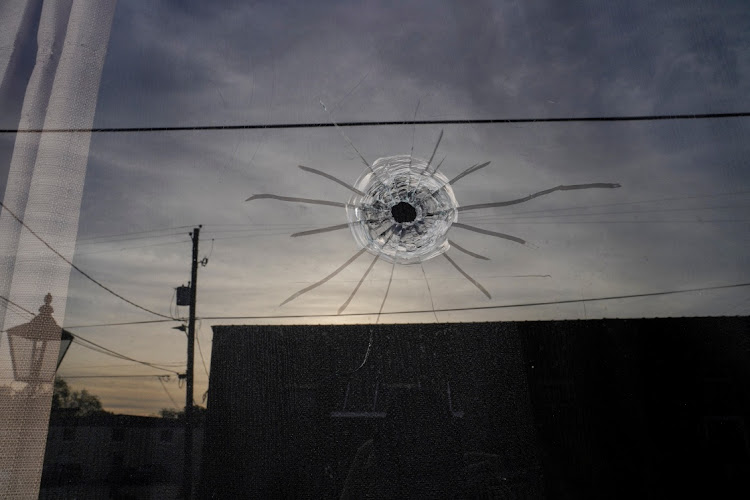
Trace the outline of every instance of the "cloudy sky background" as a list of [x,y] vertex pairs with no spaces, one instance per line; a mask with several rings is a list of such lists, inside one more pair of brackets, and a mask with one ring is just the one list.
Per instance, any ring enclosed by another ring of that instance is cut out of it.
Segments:
[[[100,88],[95,127],[129,127],[328,122],[321,99],[339,121],[411,120],[419,101],[418,120],[718,113],[750,110],[750,11],[743,1],[526,2],[306,2],[127,1],[118,4]],[[458,244],[492,259],[485,262],[451,250],[450,255],[493,294],[489,301],[441,257],[423,264],[436,310],[580,299],[750,282],[750,174],[747,118],[646,122],[360,127],[345,131],[368,161],[408,151],[427,159],[442,128],[445,132],[437,157],[447,156],[441,170],[450,178],[471,165],[491,160],[491,165],[455,185],[457,201],[463,205],[516,198],[561,184],[619,182],[621,189],[555,193],[517,206],[461,213],[461,222],[522,237],[534,245],[529,247],[456,228],[449,234]],[[333,271],[358,250],[348,230],[291,239],[292,232],[346,222],[344,209],[263,200],[244,203],[251,194],[264,193],[347,201],[347,189],[296,168],[300,164],[320,169],[353,184],[365,167],[334,128],[310,129],[93,134],[74,263],[124,296],[165,314],[173,312],[173,287],[189,282],[191,247],[186,226],[203,225],[200,254],[211,258],[199,272],[199,317],[336,314],[372,260],[366,254],[330,282],[279,308],[286,297]],[[379,322],[479,321],[749,314],[750,296],[747,288],[657,297],[477,311],[383,315]],[[73,326],[156,319],[109,295],[74,271],[63,323],[73,332],[131,357],[152,362],[184,361],[185,337],[171,323],[88,328]],[[147,415],[172,405],[156,379],[69,379],[73,386],[99,394],[108,410]],[[420,266],[397,266],[384,312],[431,310],[431,298]],[[156,370],[99,355],[73,345],[61,367],[60,375],[151,374]],[[201,320],[199,337],[206,362],[210,363],[211,325],[224,323],[313,324],[376,322],[377,314],[343,317]],[[392,267],[378,262],[346,312],[378,312]],[[2,127],[16,127],[24,86],[21,66],[16,93],[5,97]],[[4,192],[14,135],[0,136],[0,192]],[[196,357],[196,401],[206,391],[207,375]],[[174,378],[167,386],[179,405],[185,399]]]

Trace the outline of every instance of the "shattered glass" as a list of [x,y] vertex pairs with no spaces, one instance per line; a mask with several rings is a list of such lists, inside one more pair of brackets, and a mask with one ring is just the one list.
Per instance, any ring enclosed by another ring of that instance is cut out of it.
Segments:
[[423,262],[447,251],[450,247],[446,236],[452,224],[457,221],[458,204],[448,180],[442,173],[431,170],[428,161],[408,155],[398,155],[375,160],[371,170],[366,170],[354,186],[361,194],[355,193],[348,202],[346,211],[354,239],[360,247],[388,262],[403,264],[413,264]]

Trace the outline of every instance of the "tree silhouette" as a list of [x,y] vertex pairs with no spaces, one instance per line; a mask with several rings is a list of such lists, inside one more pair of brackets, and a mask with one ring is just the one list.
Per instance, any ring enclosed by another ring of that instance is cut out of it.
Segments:
[[105,413],[99,397],[90,393],[85,389],[78,391],[71,391],[67,382],[62,377],[55,377],[54,388],[52,403],[52,412],[61,413],[70,413],[74,416],[81,417]]
[[[184,420],[185,415],[184,409],[178,410],[174,408],[164,408],[159,411],[159,416],[163,418]],[[193,419],[195,423],[202,424],[205,420],[207,409],[204,407],[197,405],[193,405]]]

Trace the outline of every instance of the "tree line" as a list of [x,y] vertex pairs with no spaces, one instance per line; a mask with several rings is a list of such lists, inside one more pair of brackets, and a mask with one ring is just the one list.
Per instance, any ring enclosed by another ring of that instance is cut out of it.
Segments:
[[[77,417],[86,417],[96,415],[113,414],[105,410],[99,397],[91,393],[87,389],[77,390],[72,390],[66,380],[59,376],[55,377],[51,411],[53,417],[63,415]],[[173,419],[184,419],[184,408],[180,409],[170,408],[162,408],[158,413],[158,417]],[[196,422],[202,422],[205,418],[206,408],[197,405],[193,407],[193,412]]]

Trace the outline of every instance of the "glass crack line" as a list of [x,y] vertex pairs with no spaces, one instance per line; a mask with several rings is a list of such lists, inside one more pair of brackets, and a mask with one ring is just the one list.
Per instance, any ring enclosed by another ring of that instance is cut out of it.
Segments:
[[439,169],[440,168],[447,157],[447,154],[443,156],[443,157],[432,172],[432,175],[434,175]]
[[245,200],[247,202],[262,199],[272,199],[282,201],[322,205],[345,208],[348,206],[346,203],[336,202],[325,200],[311,199],[292,197],[281,196],[272,194],[258,194],[252,196]]
[[[415,137],[416,125],[414,125],[412,132],[412,137],[410,153],[409,158],[409,174],[408,185],[410,191],[411,189],[411,174],[412,176],[411,170],[413,157]],[[418,99],[417,104],[414,115],[413,121],[417,122],[416,121],[417,114],[419,109],[421,99]]]
[[353,299],[356,294],[364,281],[371,271],[377,261],[379,260],[380,256],[376,255],[359,281],[356,286],[347,299],[337,311],[337,315],[340,315],[348,306]]
[[478,259],[483,260],[489,261],[490,259],[489,258],[479,254],[470,251],[460,246],[456,243],[453,241],[449,239],[448,241],[452,248],[454,248],[468,255]]
[[[392,265],[390,276],[384,297],[379,310],[376,320],[376,324],[378,323],[381,315],[389,293],[393,279],[395,268],[396,262],[394,261]],[[367,353],[369,355],[369,348]],[[366,355],[365,360],[366,362],[367,357]]]
[[[340,315],[346,308],[353,299],[359,289],[364,281],[371,271],[375,264],[380,258],[380,254],[376,254],[375,257],[366,271],[348,298],[342,306],[338,309],[337,315]],[[389,241],[395,234],[391,234],[388,239]]]
[[434,172],[430,173],[429,170],[443,136],[443,130],[441,129],[438,139],[433,150],[432,154],[423,169],[420,173],[418,179],[417,185],[410,195],[410,200],[414,200],[417,192],[422,183],[424,177],[431,178],[437,170],[436,168]]
[[606,189],[614,189],[622,186],[618,183],[593,183],[589,184],[569,185],[563,185],[537,192],[522,198],[501,202],[496,202],[479,204],[463,206],[458,208],[458,211],[466,211],[486,208],[501,207],[523,203],[532,199],[539,197],[558,191],[589,189],[603,188]]
[[[331,122],[339,133],[352,148],[357,154],[362,161],[377,179],[378,175],[375,171],[372,164],[367,161],[351,140],[343,131],[333,118],[332,114],[325,105],[321,99],[319,102],[328,115]],[[382,178],[378,180],[383,184]]]
[[321,228],[305,231],[300,232],[291,234],[290,237],[297,237],[306,236],[339,230],[347,228],[353,225],[362,222],[383,224],[382,223],[388,219],[386,218],[382,219],[372,219],[365,221],[360,220],[352,222]]
[[444,253],[443,256],[471,283],[476,287],[489,299],[491,299],[491,295],[480,283],[475,280],[470,276],[452,259],[448,255]]
[[526,246],[527,242],[520,238],[510,235],[480,228],[456,222],[452,226],[475,232],[488,235],[515,242]]
[[487,166],[492,162],[489,161],[481,164],[476,164],[470,167],[446,183],[441,186],[437,191],[432,194],[434,195],[439,190],[444,188],[448,185],[454,185],[458,180]]
[[325,283],[335,276],[347,267],[366,251],[366,249],[361,249],[342,265],[330,274],[324,278],[317,282],[297,292],[282,302],[280,306],[284,305],[295,299],[301,295],[316,288]]
[[440,323],[439,322],[435,309],[434,301],[430,286],[423,263],[420,261],[420,265],[427,289],[431,304],[431,307],[436,323]]
[[426,165],[424,171],[429,173],[429,169],[436,154],[438,148],[442,140],[444,131],[442,128],[439,134],[438,140],[437,140],[432,153]]
[[290,237],[299,237],[313,235],[328,232],[344,229],[350,227],[352,223],[346,223],[322,228],[320,228],[291,234]]
[[346,135],[333,118],[331,113],[324,104],[322,100],[319,100],[320,104],[329,116],[329,118],[337,130],[346,141],[353,149],[357,154],[364,164],[374,173],[371,165],[364,157],[349,138]]
[[321,176],[339,184],[348,189],[359,195],[364,196],[364,193],[347,183],[339,179],[334,176],[313,168],[304,166],[302,165],[298,165],[299,168],[305,171]]

